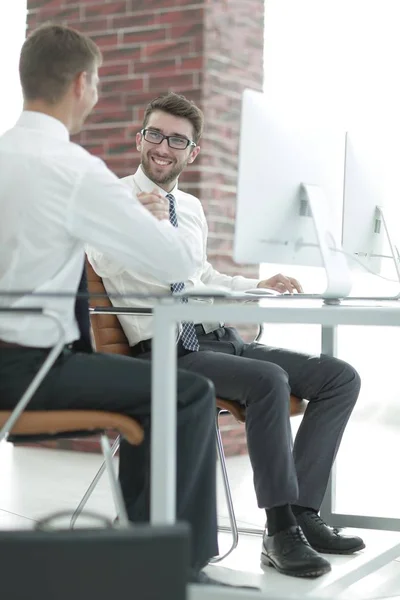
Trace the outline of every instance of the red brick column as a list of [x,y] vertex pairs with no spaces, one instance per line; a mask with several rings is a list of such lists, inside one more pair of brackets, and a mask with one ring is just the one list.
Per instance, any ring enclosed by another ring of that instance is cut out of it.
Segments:
[[199,197],[204,207],[209,223],[209,258],[213,265],[224,272],[257,276],[257,268],[235,265],[232,258],[232,246],[234,230],[237,158],[240,118],[241,92],[246,87],[261,89],[263,69],[264,0],[28,0],[28,31],[46,21],[59,22],[76,28],[90,35],[103,50],[104,62],[101,72],[100,101],[77,141],[94,154],[99,155],[118,176],[132,174],[138,163],[138,155],[135,149],[135,134],[140,127],[145,106],[150,99],[168,90],[182,93],[197,103],[205,113],[205,131],[201,142],[202,150],[197,161],[181,178],[181,187]]

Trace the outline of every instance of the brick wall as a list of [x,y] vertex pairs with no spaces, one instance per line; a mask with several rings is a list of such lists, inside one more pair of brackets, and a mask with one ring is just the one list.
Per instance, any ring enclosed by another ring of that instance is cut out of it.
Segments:
[[258,270],[254,267],[235,265],[232,258],[232,247],[234,228],[237,158],[240,118],[241,92],[246,87],[261,89],[263,68],[264,0],[80,0],[28,0],[28,31],[46,21],[59,22],[76,28],[90,35],[102,49],[105,61],[101,70],[100,100],[83,131],[76,140],[94,154],[100,156],[119,177],[131,174],[138,166],[138,155],[135,148],[135,134],[140,128],[145,106],[150,99],[168,90],[184,94],[198,104],[205,113],[205,132],[201,142],[202,150],[194,165],[181,176],[180,184],[183,189],[196,195],[201,199],[209,224],[209,259],[216,268],[227,273],[257,276]]
[[[237,159],[240,123],[241,95],[244,88],[261,89],[263,73],[264,0],[221,0],[208,2],[205,17],[203,92],[202,99],[206,125],[199,168],[201,173],[199,186],[201,199],[208,218],[209,228],[209,239],[208,254],[211,262],[223,272],[237,274],[239,269],[232,259],[232,243],[234,231],[236,196]],[[258,275],[258,268],[253,267],[241,267],[240,273],[253,277]]]
[[104,53],[104,63],[101,72],[100,100],[82,133],[76,139],[89,150],[103,159],[118,176],[130,175],[138,163],[134,137],[141,125],[145,104],[158,94],[170,89],[182,93],[199,104],[204,111],[206,126],[199,158],[181,178],[182,188],[199,196],[209,221],[209,257],[216,267],[226,272],[254,275],[258,272],[254,267],[239,267],[232,262],[232,242],[234,229],[237,158],[241,95],[244,86],[261,89],[262,75],[264,0],[80,0],[28,0],[28,29],[48,20],[67,24],[87,33],[98,43]]
[[[64,23],[87,33],[102,49],[104,61],[101,71],[100,99],[84,130],[76,140],[93,153],[103,158],[111,169],[119,176],[131,174],[138,164],[139,157],[135,147],[135,134],[140,129],[146,104],[153,98],[169,89],[183,93],[201,105],[204,62],[203,43],[206,3],[187,0],[122,0],[104,1],[82,0],[78,3],[71,0],[28,0],[28,28],[30,29],[47,20]],[[191,187],[198,177],[198,172],[190,172],[181,178],[186,188]]]

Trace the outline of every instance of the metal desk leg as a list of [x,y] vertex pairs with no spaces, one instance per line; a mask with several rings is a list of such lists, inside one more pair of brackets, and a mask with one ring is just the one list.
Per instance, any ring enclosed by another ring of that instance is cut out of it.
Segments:
[[168,313],[163,311],[163,304],[155,306],[153,313],[153,325],[154,329],[152,367],[151,433],[151,524],[174,524],[176,517],[176,448],[177,426],[177,371],[176,342],[176,324],[168,320]]
[[[321,507],[320,512],[321,516],[329,525],[334,526],[338,525],[334,521],[334,513],[336,493],[336,464],[335,462],[332,468],[325,495]],[[337,356],[337,326],[321,326],[321,353],[334,357]]]
[[[325,496],[321,506],[321,517],[330,525],[336,527],[351,527],[392,531],[400,531],[400,519],[391,517],[379,517],[367,515],[343,514],[336,512],[335,508],[336,488],[336,464],[334,464],[332,469]],[[322,326],[321,348],[323,353],[332,356],[337,356],[337,326]]]
[[[310,594],[323,598],[333,598],[346,587],[373,573],[395,559],[400,553],[400,543],[396,542],[383,552],[372,558],[361,555],[355,559],[355,564],[349,565],[339,577],[329,584],[319,586],[315,592]],[[357,516],[349,515],[341,515],[335,512],[336,486],[336,464],[334,464],[332,470],[327,489],[321,508],[321,517],[332,526],[357,527],[379,526],[383,529],[396,529],[400,520]],[[322,326],[321,348],[323,353],[332,356],[337,356],[337,327]]]

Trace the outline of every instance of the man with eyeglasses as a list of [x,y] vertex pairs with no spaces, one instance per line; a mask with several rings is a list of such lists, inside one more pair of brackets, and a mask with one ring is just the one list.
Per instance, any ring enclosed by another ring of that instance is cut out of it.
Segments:
[[[215,385],[217,396],[238,402],[246,407],[246,427],[249,453],[254,473],[254,483],[259,507],[266,510],[268,529],[263,541],[261,560],[285,574],[302,577],[315,577],[330,571],[330,564],[320,553],[350,554],[365,547],[360,537],[347,536],[325,524],[318,514],[333,463],[344,431],[359,394],[360,378],[350,365],[329,356],[309,356],[256,343],[246,344],[235,329],[220,323],[182,323],[177,348],[179,366],[208,377]],[[158,219],[169,219],[173,226],[184,229],[194,242],[203,241],[203,263],[186,281],[175,282],[169,286],[149,275],[129,270],[95,249],[88,249],[89,260],[102,279],[108,292],[172,293],[209,285],[241,291],[258,286],[284,292],[302,291],[299,282],[292,278],[279,274],[263,281],[237,276],[233,277],[217,272],[206,259],[207,225],[201,204],[197,198],[178,189],[178,177],[188,164],[193,163],[200,151],[198,143],[202,133],[203,116],[198,107],[182,96],[170,93],[151,101],[145,112],[143,127],[136,137],[137,148],[141,155],[141,164],[135,174],[124,179],[135,197]],[[131,346],[133,356],[145,359],[151,358],[152,321],[150,316],[119,316],[120,321]],[[289,413],[290,392],[309,401],[293,449]],[[123,302],[117,300],[119,305],[148,307],[150,302],[130,300]],[[146,475],[138,468],[137,490]],[[192,301],[212,302],[203,298]],[[138,467],[144,463],[137,459]]]

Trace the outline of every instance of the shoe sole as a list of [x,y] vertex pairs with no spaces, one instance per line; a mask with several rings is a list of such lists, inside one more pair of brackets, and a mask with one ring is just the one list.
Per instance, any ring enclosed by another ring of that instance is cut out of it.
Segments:
[[339,550],[335,550],[319,547],[312,545],[311,545],[314,550],[320,553],[325,554],[347,555],[349,555],[354,554],[354,553],[364,549],[365,547],[365,543],[363,543],[359,545],[359,546],[348,549]]
[[329,565],[316,569],[297,571],[287,570],[279,566],[269,557],[261,553],[261,561],[263,564],[276,569],[279,573],[290,576],[301,578],[316,578],[325,574],[331,571],[331,566]]

